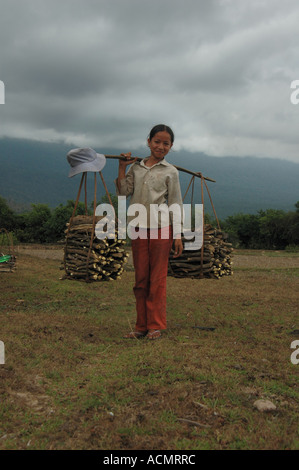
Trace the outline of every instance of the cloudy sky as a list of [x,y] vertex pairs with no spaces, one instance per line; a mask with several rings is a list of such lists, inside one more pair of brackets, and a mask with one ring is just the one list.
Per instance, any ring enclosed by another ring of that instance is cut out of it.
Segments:
[[44,141],[60,141],[77,146],[91,146],[100,152],[102,148],[111,147],[126,151],[144,146],[149,131],[153,125],[162,122],[171,126],[176,134],[175,150],[183,149],[215,156],[244,156],[249,155],[280,158],[299,162],[299,106],[291,103],[291,82],[299,78],[299,0],[30,0],[0,0],[0,79],[5,83],[5,104],[0,104],[0,137],[26,138]]

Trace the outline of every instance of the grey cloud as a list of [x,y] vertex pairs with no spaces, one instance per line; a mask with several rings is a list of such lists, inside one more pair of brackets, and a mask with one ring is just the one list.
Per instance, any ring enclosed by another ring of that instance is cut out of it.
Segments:
[[297,21],[299,10],[298,1],[254,0],[245,3],[238,0],[151,0],[65,0],[61,2],[54,0],[1,0],[0,39],[2,46],[0,53],[0,78],[6,85],[6,104],[0,108],[0,135],[71,141],[78,144],[101,145],[123,148],[138,147],[144,144],[147,132],[157,121],[167,122],[175,128],[177,147],[219,155],[231,154],[242,155],[253,154],[293,159],[299,161],[297,154],[297,131],[299,122],[299,109],[289,103],[290,81],[299,78]]

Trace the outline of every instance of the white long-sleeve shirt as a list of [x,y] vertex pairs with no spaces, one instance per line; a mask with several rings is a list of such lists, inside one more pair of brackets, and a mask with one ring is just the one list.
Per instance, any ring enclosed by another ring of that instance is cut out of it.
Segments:
[[[182,234],[182,200],[178,170],[164,159],[151,167],[145,165],[146,159],[139,162],[135,162],[130,168],[124,179],[120,180],[120,191],[116,185],[118,195],[122,195],[127,197],[131,196],[128,216],[129,224],[135,218],[134,209],[138,210],[138,204],[143,206],[145,210],[140,211],[138,217],[138,224],[140,228],[160,228],[173,225],[174,236]],[[175,214],[172,210],[176,210]]]

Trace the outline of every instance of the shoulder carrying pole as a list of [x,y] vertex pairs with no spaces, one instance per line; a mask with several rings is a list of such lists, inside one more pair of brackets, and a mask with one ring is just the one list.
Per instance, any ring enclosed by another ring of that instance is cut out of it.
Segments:
[[[193,175],[197,177],[202,178],[202,177],[206,180],[212,182],[216,182],[216,181],[208,177],[203,177],[201,173],[199,172],[193,172],[184,168],[174,165],[172,165],[180,171]],[[120,156],[114,155],[105,155],[106,158],[111,159],[121,159],[119,160],[125,159],[125,157],[118,155]],[[144,158],[136,157],[131,157],[133,158],[137,158],[137,161],[142,161],[143,159]]]

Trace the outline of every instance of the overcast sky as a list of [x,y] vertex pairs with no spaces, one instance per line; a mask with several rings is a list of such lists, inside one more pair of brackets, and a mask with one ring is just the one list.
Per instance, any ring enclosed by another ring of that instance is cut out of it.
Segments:
[[158,123],[166,123],[172,127],[176,136],[175,150],[183,149],[215,156],[256,156],[281,158],[299,162],[299,106],[291,103],[291,81],[299,79],[299,0],[21,0],[0,0],[0,79],[5,83],[5,104],[0,104],[0,136],[34,139],[44,141],[60,141],[80,147],[91,146],[101,153],[101,148],[111,147],[126,151],[144,146],[151,127]]

